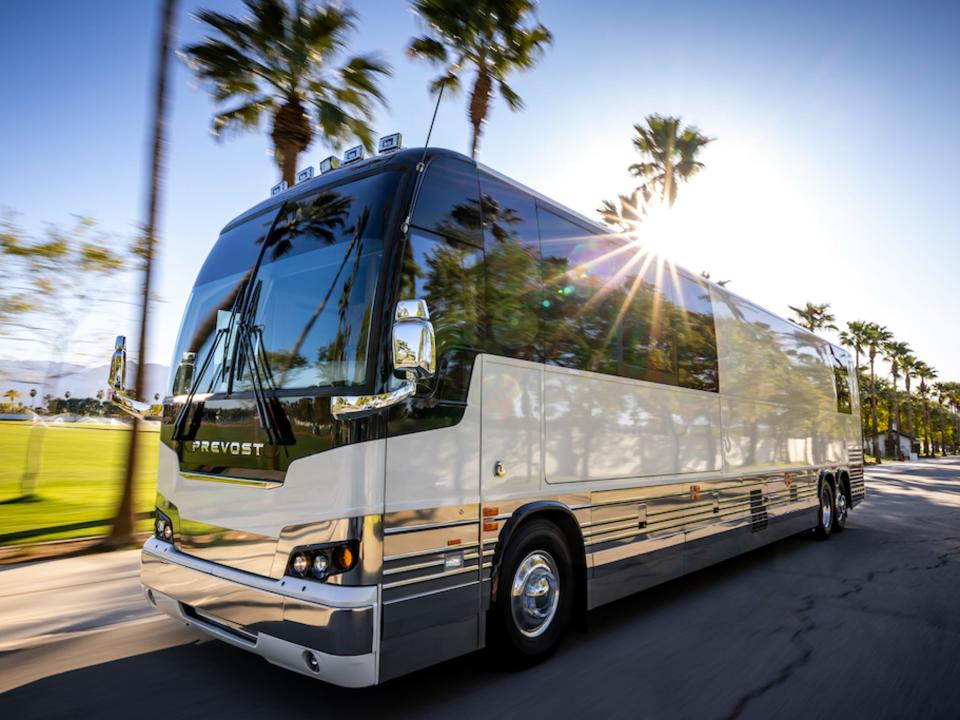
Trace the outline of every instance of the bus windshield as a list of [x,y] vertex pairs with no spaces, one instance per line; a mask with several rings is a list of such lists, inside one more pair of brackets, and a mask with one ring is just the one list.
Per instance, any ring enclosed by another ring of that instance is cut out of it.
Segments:
[[[396,183],[396,173],[385,173],[326,188],[244,221],[221,235],[202,268],[188,302],[175,349],[169,390],[174,396],[188,393],[195,383],[200,393],[224,393],[232,386],[232,392],[252,391],[256,372],[265,378],[267,387],[278,389],[336,388],[362,385],[365,381],[371,320],[382,253],[383,226]],[[234,352],[239,333],[229,332],[238,296],[247,297],[253,322],[253,352]],[[221,336],[202,378],[195,378],[220,331]],[[267,243],[260,268],[253,273],[263,242]]]

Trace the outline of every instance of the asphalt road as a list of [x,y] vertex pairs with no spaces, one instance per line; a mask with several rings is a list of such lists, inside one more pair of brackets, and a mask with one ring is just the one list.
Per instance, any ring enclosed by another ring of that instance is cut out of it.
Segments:
[[[868,469],[866,502],[853,511],[846,531],[824,543],[800,535],[593,612],[588,634],[572,632],[550,661],[521,673],[503,672],[482,652],[364,690],[343,690],[273,667],[257,657],[215,641],[204,641],[192,630],[126,603],[112,607],[103,620],[79,617],[46,633],[24,618],[49,600],[12,589],[0,578],[0,690],[0,718],[170,718],[327,717],[546,718],[550,717],[709,718],[960,718],[960,460],[956,458]],[[110,597],[135,592],[135,555],[121,556],[112,575],[94,570],[89,582],[114,583]],[[12,604],[20,603],[16,634],[9,632]],[[62,602],[83,587],[55,595]],[[35,566],[15,571],[39,572]]]

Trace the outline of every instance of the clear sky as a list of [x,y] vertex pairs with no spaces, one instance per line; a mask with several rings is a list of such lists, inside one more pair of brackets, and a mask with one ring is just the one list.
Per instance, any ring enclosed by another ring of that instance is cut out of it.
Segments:
[[[513,80],[528,109],[514,115],[497,99],[481,145],[481,161],[591,217],[600,200],[635,187],[625,168],[637,159],[631,147],[632,124],[651,112],[675,114],[717,139],[702,156],[707,170],[682,189],[665,232],[666,255],[694,271],[709,270],[715,279],[732,279],[731,289],[784,316],[790,303],[831,302],[839,320],[866,319],[885,324],[947,379],[960,379],[958,199],[960,195],[960,3],[948,2],[653,2],[598,0],[588,3],[542,1],[539,18],[554,32],[556,42],[536,69]],[[118,234],[131,235],[143,216],[150,82],[159,4],[124,0],[3,0],[0,4],[0,206],[18,211],[23,225],[39,229],[44,221],[67,223],[72,213],[87,213]],[[266,196],[278,177],[264,132],[215,141],[209,131],[212,102],[178,60],[173,74],[169,157],[161,227],[162,240],[151,361],[169,363],[181,312],[203,258],[225,222]],[[402,131],[406,145],[422,145],[432,106],[425,87],[432,71],[404,57],[403,46],[419,25],[405,2],[354,1],[362,23],[353,43],[354,52],[379,52],[395,67],[385,87],[390,106],[375,123],[381,134]],[[465,151],[469,147],[464,97],[442,104],[433,143]],[[239,1],[180,2],[178,45],[199,38],[202,28],[189,14],[199,6],[241,12]],[[107,317],[88,318],[87,324],[134,336],[134,318],[112,310]],[[317,142],[301,162],[314,165],[329,152]]]

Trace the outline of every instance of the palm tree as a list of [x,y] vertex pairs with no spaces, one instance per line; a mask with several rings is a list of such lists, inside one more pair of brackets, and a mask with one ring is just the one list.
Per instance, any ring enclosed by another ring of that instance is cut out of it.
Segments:
[[906,395],[907,413],[907,433],[911,438],[911,447],[914,438],[913,405],[911,391],[911,375],[915,373],[918,366],[919,360],[911,354],[906,354],[901,359],[900,365],[904,375],[904,382]]
[[871,409],[873,444],[874,453],[877,464],[882,462],[879,447],[879,434],[877,418],[877,386],[875,368],[875,359],[886,343],[892,340],[892,334],[884,327],[876,323],[870,323],[865,341],[865,347],[867,351],[869,360],[871,381]]
[[836,319],[834,315],[829,311],[830,303],[815,304],[808,301],[804,307],[800,308],[793,306],[788,306],[796,315],[798,319],[792,320],[797,324],[812,332],[817,332],[824,329],[838,330],[835,324]]
[[4,393],[4,397],[8,398],[9,402],[9,408],[11,412],[14,412],[16,408],[15,404],[20,396],[20,392],[14,389],[10,389]]
[[618,229],[625,234],[635,234],[640,224],[647,215],[650,202],[652,198],[652,192],[649,186],[645,185],[634,189],[630,195],[619,195],[619,204],[603,199],[601,207],[596,210],[601,216],[603,222]]
[[944,411],[943,409],[948,397],[948,387],[946,382],[936,382],[934,386],[935,399],[940,407],[939,423],[940,427],[940,450],[942,456],[946,456],[945,434],[944,421]]
[[430,83],[430,92],[437,93],[444,87],[455,93],[460,89],[463,72],[472,71],[474,75],[467,115],[472,127],[471,156],[476,159],[483,125],[489,114],[494,85],[510,109],[517,112],[523,108],[523,101],[507,82],[507,77],[513,72],[533,68],[553,39],[549,30],[536,20],[533,0],[413,0],[412,7],[426,25],[426,33],[410,40],[406,50],[410,57],[423,59],[440,69],[440,75]]
[[31,410],[35,409],[34,408],[34,400],[38,393],[37,389],[32,387],[29,393],[31,400]]
[[860,355],[863,351],[868,332],[869,323],[862,321],[849,321],[845,330],[840,331],[839,337],[841,344],[854,350],[855,356],[855,369],[859,377],[859,359]]
[[376,103],[386,105],[378,81],[390,74],[389,66],[370,54],[347,58],[338,68],[335,63],[348,44],[348,37],[356,27],[357,13],[336,3],[307,7],[303,0],[296,0],[292,11],[283,0],[244,0],[250,16],[242,19],[208,10],[200,11],[196,18],[215,34],[182,50],[197,78],[210,84],[215,101],[222,109],[213,116],[213,132],[219,139],[225,131],[258,129],[263,115],[269,115],[275,157],[284,179],[290,186],[294,185],[299,155],[310,148],[316,129],[322,132],[325,143],[337,150],[348,140],[355,137],[369,151],[373,151],[373,131],[370,125]]
[[631,165],[629,169],[633,175],[644,179],[654,192],[658,192],[661,200],[672,207],[675,201],[679,182],[686,182],[705,166],[697,159],[702,149],[712,140],[701,134],[696,127],[682,125],[681,118],[654,114],[645,117],[645,125],[637,124],[633,126],[637,134],[633,140],[634,147],[643,158],[643,162]]
[[[899,434],[901,430],[900,419],[900,409],[898,393],[898,379],[903,360],[910,354],[910,349],[907,343],[892,339],[883,346],[884,357],[889,361],[891,366],[892,386],[891,402],[892,402],[890,422],[888,424],[888,432],[894,435],[894,448],[898,450],[900,441]],[[898,451],[893,457],[898,457]]]
[[[159,213],[161,180],[165,146],[165,138],[169,60],[173,39],[176,0],[164,0],[155,72],[152,125],[152,148],[146,222],[144,226],[143,255],[143,272],[140,302],[140,321],[137,363],[133,391],[140,394],[145,383],[145,374],[149,328],[153,259],[155,254],[157,218]],[[140,420],[135,417],[128,447],[127,459],[121,493],[111,530],[104,544],[115,547],[129,545],[134,539],[134,521],[133,517],[134,489],[138,463]]]
[[920,385],[918,389],[921,399],[923,407],[925,435],[924,444],[924,454],[930,457],[932,448],[931,437],[929,403],[929,395],[930,387],[929,382],[937,377],[937,373],[935,369],[920,361],[914,369],[914,373],[920,380]]

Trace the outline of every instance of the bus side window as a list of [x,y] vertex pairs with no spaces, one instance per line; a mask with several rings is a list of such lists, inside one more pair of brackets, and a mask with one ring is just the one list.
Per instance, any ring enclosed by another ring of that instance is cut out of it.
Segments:
[[676,324],[679,386],[713,392],[719,392],[719,378],[716,335],[713,310],[709,289],[705,284],[685,275],[680,275],[677,298],[677,311]]
[[478,348],[480,323],[479,318],[482,262],[482,251],[470,245],[423,231],[413,230],[404,249],[398,297],[402,299],[426,299],[436,335],[439,381],[437,400],[466,400],[470,363]]
[[485,247],[486,287],[486,320],[489,351],[498,355],[534,361],[542,360],[540,307],[543,299],[543,294],[539,263],[540,253],[535,201],[526,193],[485,174],[481,174],[481,198]]
[[852,414],[852,403],[848,368],[842,358],[838,357],[832,348],[830,348],[833,364],[834,375],[837,400],[837,411],[846,414]]
[[658,258],[643,253],[634,263],[635,271],[627,273],[622,284],[630,287],[623,313],[623,359],[618,375],[664,384],[678,385],[677,353],[678,295],[675,276],[667,264]]
[[483,245],[480,221],[480,204],[477,171],[475,167],[464,161],[455,158],[439,157],[431,161],[427,168],[411,219],[411,225],[479,247]]
[[622,249],[624,244],[614,242],[539,205],[538,216],[540,226],[544,291],[542,306],[545,359],[547,363],[571,368],[616,374],[620,351],[618,314],[623,300],[622,293],[610,284],[627,255]]

